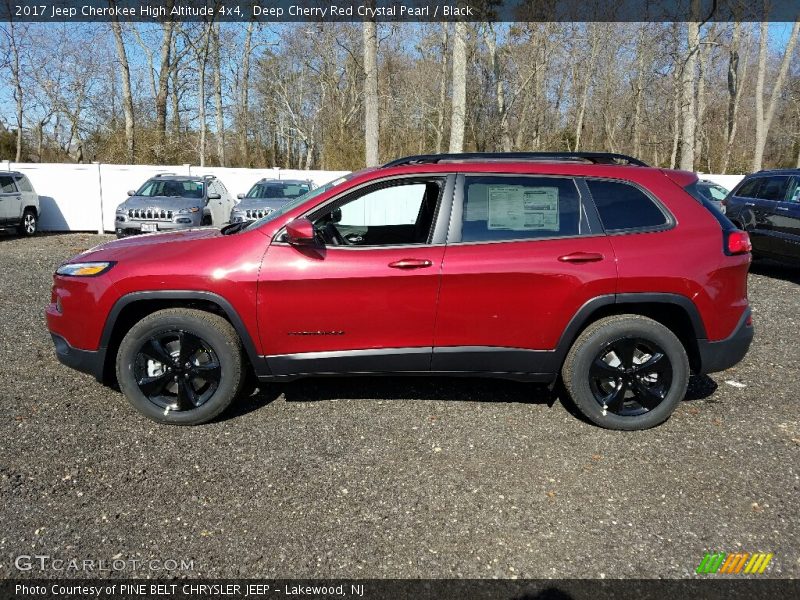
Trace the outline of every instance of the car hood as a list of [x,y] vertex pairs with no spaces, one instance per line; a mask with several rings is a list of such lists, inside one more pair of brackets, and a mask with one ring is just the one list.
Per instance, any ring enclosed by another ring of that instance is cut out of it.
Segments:
[[265,208],[278,209],[288,202],[286,199],[254,198],[244,198],[235,207],[235,209],[242,210],[264,209]]
[[106,261],[119,260],[138,253],[143,250],[147,250],[152,257],[158,254],[153,254],[154,246],[166,244],[177,244],[222,236],[218,228],[209,227],[179,230],[172,232],[157,233],[140,235],[113,240],[94,247],[72,258],[69,262],[79,262],[89,260]]
[[144,197],[134,196],[129,198],[118,206],[118,210],[140,209],[155,208],[169,210],[176,210],[193,207],[202,207],[204,202],[202,198],[195,198],[173,197],[162,196]]

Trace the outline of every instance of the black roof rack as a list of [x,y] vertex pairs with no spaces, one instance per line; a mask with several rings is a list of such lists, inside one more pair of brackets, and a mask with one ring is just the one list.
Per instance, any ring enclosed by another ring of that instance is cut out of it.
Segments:
[[583,161],[598,164],[625,164],[645,167],[649,165],[640,160],[624,154],[599,152],[517,152],[495,153],[469,152],[470,153],[446,154],[433,154],[413,155],[398,159],[385,164],[383,168],[394,167],[403,165],[422,164],[435,164],[441,162],[480,161],[498,161],[502,160],[515,161],[545,161],[549,160],[558,161]]

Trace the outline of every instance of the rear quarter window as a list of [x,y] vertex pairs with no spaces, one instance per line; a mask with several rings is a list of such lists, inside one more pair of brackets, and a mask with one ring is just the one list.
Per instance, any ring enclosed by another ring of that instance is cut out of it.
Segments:
[[24,176],[20,176],[15,178],[17,186],[21,191],[26,192],[33,192],[33,189],[28,179]]
[[669,223],[668,217],[656,204],[651,198],[638,188],[630,184],[616,181],[594,180],[585,180],[605,230],[610,231],[639,230],[663,227]]

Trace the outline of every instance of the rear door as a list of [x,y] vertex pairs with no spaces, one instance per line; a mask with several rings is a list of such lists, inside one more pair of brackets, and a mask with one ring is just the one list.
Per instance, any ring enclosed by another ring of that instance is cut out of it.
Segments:
[[22,212],[22,199],[21,194],[17,188],[12,175],[0,175],[0,224],[5,225],[16,225],[20,220]]
[[793,175],[790,179],[784,199],[774,202],[773,212],[769,218],[774,235],[775,251],[783,257],[800,260],[800,178]]
[[740,221],[743,228],[751,234],[752,242],[755,249],[762,252],[772,254],[780,254],[780,245],[773,226],[773,216],[777,202],[785,198],[791,177],[787,175],[766,175],[748,179],[733,194],[735,201],[739,206],[739,210],[730,216],[735,220]]
[[488,174],[484,175],[459,175],[449,236],[442,267],[442,277],[435,331],[432,370],[443,372],[548,373],[556,369],[553,352],[570,319],[589,298],[615,293],[617,273],[613,251],[607,236],[601,231],[596,214],[587,211],[577,182],[569,177]]

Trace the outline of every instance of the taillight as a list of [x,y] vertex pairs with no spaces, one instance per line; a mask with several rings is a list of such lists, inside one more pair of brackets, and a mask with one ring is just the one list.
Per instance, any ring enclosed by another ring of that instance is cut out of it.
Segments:
[[752,250],[752,245],[748,233],[741,230],[728,231],[726,237],[726,250],[728,254],[734,255],[747,253]]

